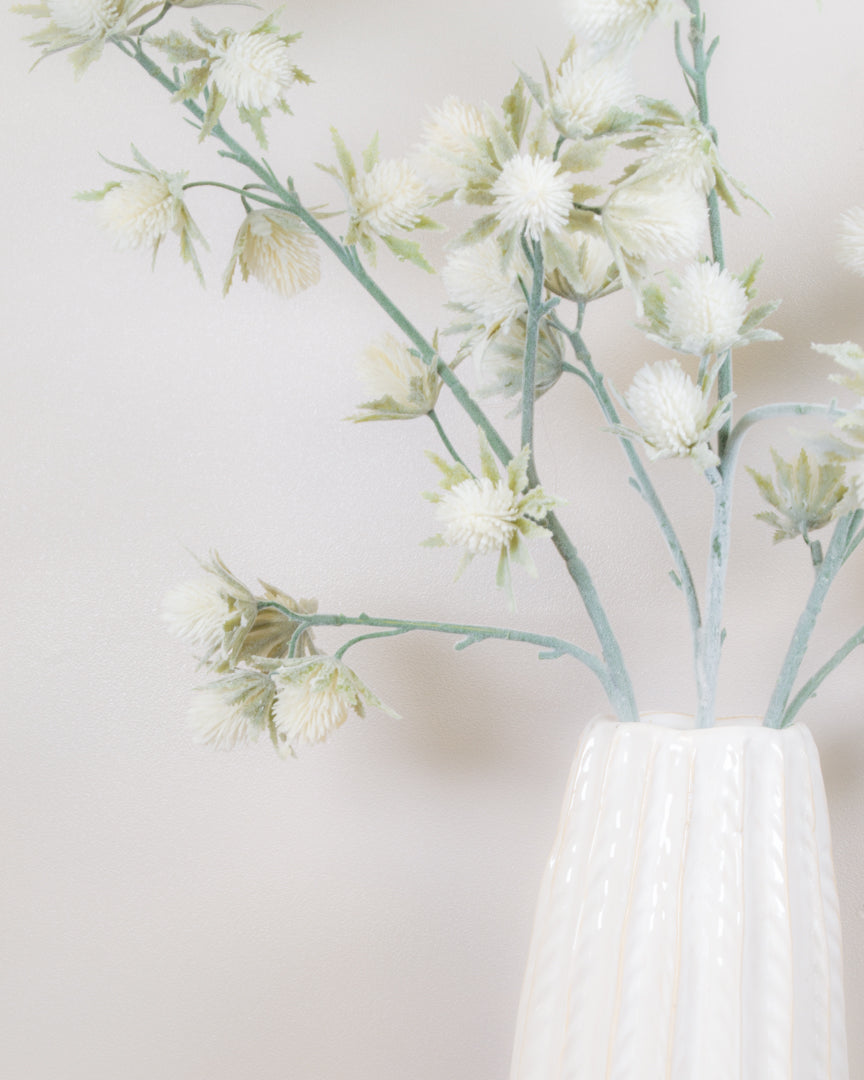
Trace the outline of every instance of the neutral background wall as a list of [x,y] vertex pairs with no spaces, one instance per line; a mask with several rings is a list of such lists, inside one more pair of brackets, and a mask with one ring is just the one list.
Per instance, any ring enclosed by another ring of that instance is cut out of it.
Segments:
[[[320,287],[289,302],[242,283],[223,302],[218,285],[239,215],[225,193],[196,193],[192,207],[211,244],[205,293],[167,241],[152,275],[145,254],[118,254],[74,191],[101,186],[112,174],[97,154],[126,162],[130,141],[162,167],[231,180],[238,174],[195,141],[177,106],[119,55],[108,55],[77,84],[62,56],[28,74],[27,19],[2,15],[4,367],[0,427],[4,638],[0,783],[0,1074],[13,1080],[403,1080],[498,1080],[505,1074],[534,901],[568,767],[582,724],[605,706],[590,676],[565,660],[539,665],[530,650],[493,643],[454,655],[448,642],[414,636],[358,648],[353,665],[404,717],[352,720],[330,743],[283,763],[264,744],[228,755],[194,746],[184,722],[188,691],[199,679],[188,653],[165,635],[158,615],[162,593],[195,569],[188,553],[217,548],[237,574],[320,599],[323,610],[504,623],[511,617],[482,560],[453,584],[457,553],[418,547],[437,527],[420,493],[436,482],[423,452],[436,446],[429,423],[352,426],[341,421],[363,397],[353,362],[386,322],[336,266],[326,267]],[[863,8],[859,0],[727,1],[706,5],[721,44],[712,73],[713,112],[727,165],[774,213],[771,219],[752,207],[726,228],[730,264],[738,270],[764,252],[761,296],[785,298],[772,322],[786,342],[739,353],[738,410],[770,398],[825,399],[830,363],[809,351],[809,341],[864,340],[864,284],[833,262],[837,215],[864,197]],[[449,94],[498,103],[520,66],[538,72],[537,48],[554,61],[567,38],[556,4],[457,0],[363,4],[304,1],[284,11],[285,27],[306,31],[295,57],[317,81],[293,95],[296,116],[271,124],[273,166],[293,175],[307,202],[341,204],[335,185],[311,163],[331,160],[330,123],[358,150],[378,129],[385,157],[414,146],[427,109]],[[538,457],[546,485],[570,499],[562,514],[607,597],[644,709],[693,709],[685,614],[651,521],[626,483],[620,453],[577,381],[540,402]],[[760,713],[810,582],[804,547],[772,545],[744,471],[738,493],[720,713]],[[805,713],[824,758],[843,908],[853,1077],[864,1077],[863,654],[854,654]],[[518,624],[591,642],[587,621],[552,549],[536,546],[539,584],[517,576]],[[587,330],[597,356],[620,389],[655,350],[632,330],[632,302],[620,295],[597,306]],[[697,570],[703,562],[710,496],[686,462],[654,469]],[[812,649],[814,665],[861,624],[864,555],[831,596]],[[441,283],[382,257],[381,278],[425,330],[443,322]],[[642,90],[685,104],[667,30],[654,30],[633,62]],[[750,439],[746,460],[765,470],[769,443],[789,451],[794,441],[781,424]],[[206,24],[250,23],[253,12],[203,9]],[[463,443],[471,433],[447,401],[440,411]]]

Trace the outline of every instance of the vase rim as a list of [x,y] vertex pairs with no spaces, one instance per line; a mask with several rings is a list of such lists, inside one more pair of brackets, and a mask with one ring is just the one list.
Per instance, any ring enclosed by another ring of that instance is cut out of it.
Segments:
[[[696,717],[692,714],[661,710],[650,710],[639,713],[639,723],[676,731],[697,733],[721,730],[727,731],[739,728],[753,730],[782,731],[790,729],[775,729],[765,727],[763,717],[747,714],[718,717],[710,727],[701,728],[696,726]],[[608,715],[601,718],[614,722],[620,722],[613,716]],[[803,727],[797,723],[794,727]]]

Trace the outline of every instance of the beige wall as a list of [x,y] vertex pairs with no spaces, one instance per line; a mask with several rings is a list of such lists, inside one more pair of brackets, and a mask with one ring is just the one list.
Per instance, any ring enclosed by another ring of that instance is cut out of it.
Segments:
[[[233,179],[232,169],[195,144],[178,108],[119,56],[110,55],[76,84],[61,57],[27,75],[26,20],[3,14],[4,213],[2,426],[3,714],[0,774],[0,1073],[16,1080],[404,1080],[500,1078],[505,1075],[534,899],[577,734],[604,701],[588,675],[564,661],[540,665],[518,646],[486,645],[455,655],[446,642],[410,637],[357,649],[354,665],[405,718],[352,721],[331,744],[283,764],[264,746],[225,756],[193,746],[182,719],[196,674],[188,654],[164,635],[158,616],[161,594],[193,569],[186,552],[216,547],[238,574],[319,598],[324,609],[500,623],[510,618],[481,561],[453,585],[457,555],[417,546],[436,526],[421,493],[436,481],[422,451],[436,446],[430,424],[349,426],[341,421],[364,396],[352,369],[358,350],[386,324],[335,266],[293,304],[241,284],[224,303],[217,287],[236,223],[219,192],[195,197],[195,214],[211,242],[205,293],[167,242],[152,275],[145,255],[116,254],[75,191],[102,185],[110,173],[97,154],[126,161],[130,142],[163,167]],[[864,283],[835,266],[832,249],[837,214],[864,197],[864,72],[859,61],[864,12],[859,0],[787,3],[728,1],[706,5],[722,41],[713,73],[713,113],[728,166],[775,214],[770,219],[751,206],[726,232],[733,269],[765,253],[762,297],[785,297],[773,324],[787,341],[740,353],[738,409],[772,398],[824,398],[828,363],[808,350],[809,341],[864,340]],[[498,102],[519,65],[537,71],[535,44],[552,60],[566,39],[555,4],[455,2],[354,5],[344,2],[291,5],[285,25],[306,30],[296,56],[318,81],[294,96],[297,117],[273,123],[270,159],[314,203],[340,200],[333,184],[310,163],[330,160],[329,123],[358,149],[379,129],[385,156],[414,144],[427,106],[451,93]],[[538,455],[546,484],[570,500],[562,514],[601,584],[646,710],[693,708],[684,608],[666,576],[667,560],[646,513],[626,484],[619,451],[577,383],[540,402]],[[739,484],[720,712],[760,712],[809,583],[805,552],[790,544],[773,550],[747,476]],[[806,713],[823,755],[843,904],[853,1076],[864,1076],[864,956],[862,651],[824,689]],[[551,549],[538,548],[539,584],[517,577],[518,624],[591,642],[586,620]],[[586,328],[597,357],[620,388],[653,351],[632,329],[632,305],[621,295],[602,304]],[[687,463],[654,470],[698,568],[711,507],[705,486]],[[831,596],[812,654],[822,659],[861,623],[864,555]],[[441,283],[382,259],[381,276],[424,329],[440,320]],[[652,33],[635,63],[644,90],[685,102],[671,67],[668,35]],[[768,444],[788,449],[792,441],[782,424],[751,439],[746,461],[765,469]],[[468,429],[448,402],[440,410],[463,440]],[[230,19],[223,9],[198,13],[213,26]]]

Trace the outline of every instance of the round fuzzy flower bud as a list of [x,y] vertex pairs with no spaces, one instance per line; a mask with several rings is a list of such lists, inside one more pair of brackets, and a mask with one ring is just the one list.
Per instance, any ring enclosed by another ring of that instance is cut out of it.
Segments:
[[[524,361],[526,342],[526,323],[524,318],[520,318],[507,329],[494,334],[484,342],[482,347],[475,356],[475,368],[480,386],[479,394],[484,397],[498,395],[506,397],[521,395],[523,389]],[[559,333],[546,325],[541,325],[538,337],[535,361],[535,398],[539,398],[556,383],[563,373],[564,352],[563,341]]]
[[572,206],[572,179],[561,173],[559,163],[538,155],[520,154],[507,161],[492,188],[497,213],[503,228],[525,230],[532,239],[539,240],[544,232],[557,233],[566,225]]
[[508,322],[526,310],[526,299],[517,281],[520,273],[526,281],[530,272],[521,250],[516,259],[505,262],[498,239],[490,237],[480,242],[455,249],[449,256],[442,272],[442,280],[450,301],[477,314],[487,326]]
[[508,548],[516,533],[520,510],[517,497],[505,482],[494,483],[488,477],[465,479],[441,496],[437,517],[445,524],[441,536],[445,544],[465,547],[472,555],[486,554]]
[[311,660],[287,661],[271,674],[277,691],[273,720],[280,737],[291,746],[298,744],[311,745],[325,741],[329,735],[346,721],[351,710],[361,717],[365,716],[365,704],[370,704],[395,717],[396,713],[383,704],[352,670],[339,660],[329,656]]
[[689,265],[681,276],[680,284],[670,289],[666,302],[669,340],[678,342],[681,351],[701,356],[725,351],[735,343],[747,312],[748,300],[746,292],[739,280],[713,262],[702,262]]
[[155,245],[177,226],[181,212],[182,203],[172,191],[164,177],[141,172],[134,175],[107,191],[100,205],[101,219],[114,236],[117,245],[121,250]]
[[704,201],[699,193],[691,187],[658,182],[653,178],[621,184],[613,191],[603,208],[601,219],[612,251],[620,251],[632,258],[654,262],[670,262],[683,258],[693,258],[697,253],[707,229],[707,218]]
[[251,276],[258,280],[268,288],[286,297],[290,297],[318,282],[320,275],[319,259],[314,236],[298,219],[289,213],[277,210],[257,210],[249,213],[238,231],[231,260],[225,275],[224,292],[229,290],[235,267],[239,264],[244,280]]
[[216,59],[211,68],[212,78],[219,91],[239,109],[265,110],[278,101],[294,81],[294,68],[290,60],[288,47],[276,37],[264,33],[242,32],[232,35],[225,46],[217,49]]
[[594,59],[585,50],[579,49],[566,61],[556,79],[550,101],[550,115],[557,128],[569,137],[576,138],[593,133],[613,109],[626,109],[632,105],[635,95],[632,83],[626,71],[619,62],[608,59]]
[[53,22],[57,27],[84,38],[95,38],[109,31],[121,18],[121,5],[115,0],[48,0],[48,11]]
[[385,160],[378,163],[367,173],[359,178],[353,199],[355,214],[362,222],[380,236],[391,236],[397,229],[409,230],[415,227],[421,218],[422,211],[429,201],[430,194],[406,160]]
[[717,458],[708,444],[711,435],[722,422],[724,410],[713,408],[702,389],[697,386],[676,360],[664,360],[645,366],[639,370],[625,396],[626,405],[639,427],[638,435],[645,442],[650,458],[692,457],[703,469],[717,463]]
[[660,16],[665,18],[686,17],[688,13],[680,0],[565,0],[565,13],[578,39],[593,47],[598,52],[605,53],[622,47],[627,48],[636,44],[655,17]]
[[358,420],[391,419],[409,419],[428,414],[435,407],[441,384],[435,365],[426,363],[401,340],[387,333],[381,340],[366,348],[357,370],[374,399],[360,407],[367,411],[353,419]]
[[444,100],[440,106],[432,110],[424,127],[424,138],[418,152],[417,167],[421,174],[431,184],[446,191],[460,186],[464,179],[464,171],[478,155],[477,140],[486,138],[487,132],[482,112],[476,106],[466,103],[451,95]]
[[268,674],[253,670],[238,670],[225,677],[196,689],[189,715],[189,722],[199,741],[218,749],[232,749],[255,739],[266,728],[275,696],[275,688]]
[[839,262],[845,267],[857,274],[864,276],[864,208],[854,207],[844,213],[841,217],[841,231],[839,236],[838,253]]

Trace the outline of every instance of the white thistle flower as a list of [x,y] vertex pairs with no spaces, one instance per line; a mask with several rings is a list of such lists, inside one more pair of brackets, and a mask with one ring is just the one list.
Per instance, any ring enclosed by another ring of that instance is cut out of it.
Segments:
[[497,215],[504,229],[524,230],[531,239],[540,240],[544,232],[559,233],[568,221],[573,202],[572,191],[572,178],[561,172],[559,163],[535,154],[518,154],[507,161],[492,188]]
[[625,396],[626,405],[639,427],[635,435],[645,443],[649,458],[688,457],[702,470],[717,465],[719,460],[708,442],[722,424],[729,406],[727,399],[712,406],[707,392],[713,380],[713,374],[700,388],[674,359],[659,361],[645,366],[639,370]]
[[516,533],[516,523],[520,515],[517,497],[504,482],[493,483],[488,477],[465,479],[442,496],[437,517],[445,524],[441,534],[445,544],[465,547],[472,555],[482,555],[508,547]]
[[857,274],[864,275],[864,208],[854,207],[843,213],[840,220],[841,228],[838,245],[838,260],[843,266]]
[[271,673],[277,690],[272,719],[279,735],[291,747],[298,744],[312,745],[325,741],[331,733],[345,722],[352,710],[362,718],[365,713],[365,704],[372,704],[397,719],[399,715],[381,702],[349,667],[332,657],[298,661],[288,661]]
[[671,288],[666,299],[666,313],[669,339],[679,343],[677,347],[682,351],[700,356],[724,352],[735,344],[747,313],[748,297],[740,281],[727,270],[712,262],[691,263],[681,275],[679,284]]
[[564,7],[565,13],[578,39],[593,47],[598,53],[606,53],[619,48],[628,48],[636,44],[656,17],[667,19],[687,18],[689,14],[684,4],[677,0],[565,0]]
[[295,81],[295,70],[286,44],[277,37],[265,33],[239,32],[232,35],[223,45],[217,46],[211,70],[212,79],[221,93],[239,109],[266,110],[279,100]]
[[244,281],[251,275],[268,288],[288,298],[317,283],[320,277],[320,263],[314,235],[292,214],[277,210],[256,210],[249,213],[239,229],[230,261],[224,277],[224,293],[230,288],[235,269],[239,264]]
[[697,256],[707,232],[707,217],[705,201],[694,188],[658,182],[653,177],[624,183],[615,188],[602,209],[601,220],[605,236],[624,281],[636,292],[637,308],[642,313],[642,281],[652,263],[671,263],[680,259],[692,259]]
[[659,180],[695,189],[706,197],[715,186],[717,173],[720,169],[718,152],[709,132],[694,115],[688,122],[672,124],[659,128],[651,137],[649,146],[652,155],[639,164],[638,177],[655,177]]
[[632,106],[635,98],[635,91],[629,75],[619,62],[608,58],[595,59],[585,49],[577,49],[562,67],[555,81],[549,103],[551,118],[561,132],[572,139],[592,134],[613,110],[625,110]]
[[359,177],[353,195],[354,212],[357,219],[380,236],[391,236],[397,229],[410,230],[420,222],[423,210],[430,202],[430,193],[406,160],[391,160],[380,161],[367,173]]
[[199,742],[221,750],[228,750],[255,740],[268,725],[275,696],[275,687],[269,675],[263,672],[243,668],[213,683],[195,689],[189,716],[189,722]]
[[217,554],[213,553],[209,562],[202,560],[201,565],[207,576],[178,586],[166,595],[163,602],[163,617],[169,632],[200,652],[201,663],[213,665],[217,670],[229,670],[235,666],[258,611],[257,601],[243,584],[230,573]]
[[481,476],[473,476],[462,462],[451,463],[433,454],[428,455],[442,473],[441,486],[445,490],[426,493],[426,498],[438,505],[438,516],[444,526],[441,533],[424,542],[426,546],[459,546],[465,550],[459,574],[476,555],[498,553],[497,584],[506,589],[512,602],[510,561],[518,561],[531,575],[537,575],[525,539],[551,535],[540,523],[560,500],[548,494],[540,486],[529,487],[528,468],[530,450],[527,446],[509,462],[503,479],[487,439],[480,431]]
[[367,347],[357,368],[374,399],[360,406],[367,412],[354,417],[356,421],[382,419],[408,419],[427,414],[435,407],[441,384],[435,365],[427,364],[401,340],[387,333],[381,340]]
[[108,33],[123,17],[122,5],[116,0],[48,0],[47,6],[51,19],[56,26],[81,38],[95,38]]
[[418,170],[431,186],[445,191],[458,188],[464,180],[464,171],[478,155],[478,140],[484,140],[488,135],[486,122],[480,109],[452,95],[446,98],[439,107],[431,110],[423,131],[423,141],[420,147],[416,162]]
[[474,313],[488,326],[500,323],[507,323],[525,311],[527,302],[517,279],[520,273],[525,281],[529,270],[523,253],[519,251],[515,259],[505,261],[499,242],[494,236],[477,243],[457,248],[450,253],[442,273],[442,280],[449,299],[453,303]]
[[145,173],[138,173],[107,191],[100,204],[100,216],[103,223],[113,235],[118,249],[130,249],[158,245],[164,237],[179,225],[183,203],[164,176]]

